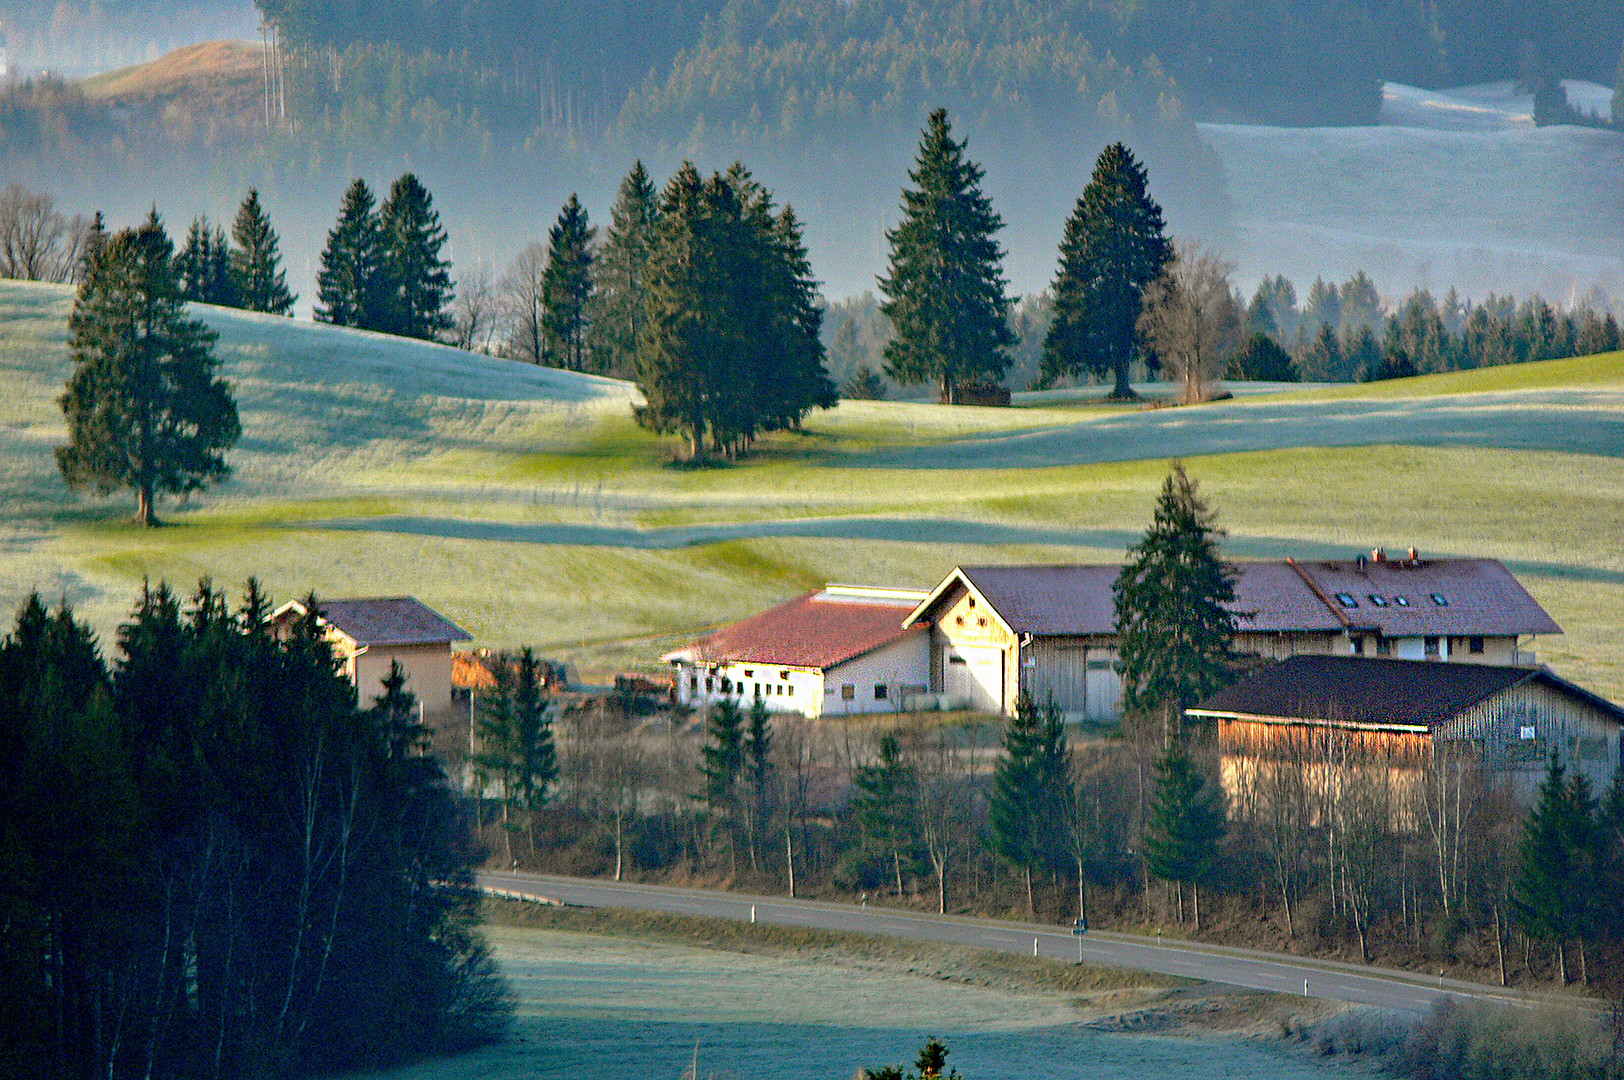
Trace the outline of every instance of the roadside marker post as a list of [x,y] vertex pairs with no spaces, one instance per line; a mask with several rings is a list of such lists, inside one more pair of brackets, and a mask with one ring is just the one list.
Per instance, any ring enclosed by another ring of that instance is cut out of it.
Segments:
[[1034,936],[1033,949],[1033,957],[1039,957],[1039,939]]
[[1304,997],[1309,997],[1309,980],[1306,976],[1304,979],[1304,988],[1303,993]]
[[750,910],[750,920],[751,924],[755,924],[757,920],[756,915],[756,905],[752,904]]

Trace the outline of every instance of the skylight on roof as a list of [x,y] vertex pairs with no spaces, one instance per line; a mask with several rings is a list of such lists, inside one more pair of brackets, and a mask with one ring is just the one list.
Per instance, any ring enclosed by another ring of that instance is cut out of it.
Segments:
[[1340,592],[1334,595],[1343,608],[1353,609],[1358,607],[1358,602],[1350,593]]
[[1400,607],[1410,607],[1410,601],[1407,596],[1395,596],[1393,599],[1394,604]]
[[1387,601],[1385,597],[1379,594],[1369,594],[1368,598],[1372,605],[1379,608],[1383,608],[1387,606]]
[[1430,598],[1435,605],[1439,607],[1445,607],[1449,606],[1449,601],[1445,595],[1438,593],[1430,593]]

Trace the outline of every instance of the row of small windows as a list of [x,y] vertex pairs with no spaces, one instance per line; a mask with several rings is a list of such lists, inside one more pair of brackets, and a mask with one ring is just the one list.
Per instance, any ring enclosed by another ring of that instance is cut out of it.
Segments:
[[[1440,636],[1427,636],[1423,638],[1423,654],[1428,657],[1437,657],[1440,653]],[[1485,638],[1480,636],[1473,636],[1466,639],[1468,652],[1473,655],[1482,655],[1485,651]],[[1375,640],[1375,654],[1379,656],[1391,655],[1393,639],[1378,636]],[[1351,640],[1351,650],[1354,654],[1363,655],[1365,651],[1365,639],[1361,636],[1353,636]]]
[[[745,693],[746,685],[742,680],[737,682],[725,677],[718,680],[712,677],[706,677],[704,681],[704,689],[707,694],[717,692],[719,686],[719,693],[741,696]],[[779,684],[754,682],[753,696],[763,697],[782,696],[795,697],[795,688],[793,684]],[[690,677],[690,690],[696,694],[699,690],[699,677],[695,675]]]
[[[1412,605],[1408,596],[1396,595],[1390,599],[1380,594],[1367,594],[1366,599],[1373,607],[1384,608],[1390,604],[1406,609]],[[1354,609],[1359,608],[1359,601],[1352,593],[1340,592],[1335,594],[1337,601],[1343,608]],[[1429,593],[1429,598],[1436,607],[1449,607],[1449,599],[1442,593]]]

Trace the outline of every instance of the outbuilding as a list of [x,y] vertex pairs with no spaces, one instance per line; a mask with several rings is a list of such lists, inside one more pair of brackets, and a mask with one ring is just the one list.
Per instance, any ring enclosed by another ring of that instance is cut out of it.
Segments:
[[[317,618],[343,667],[345,675],[356,685],[359,702],[365,707],[383,693],[382,680],[387,677],[392,663],[399,663],[409,678],[405,688],[415,695],[428,715],[452,708],[452,642],[472,640],[466,631],[415,598],[414,596],[318,600]],[[270,617],[280,633],[308,613],[305,603],[297,600],[284,603]]]

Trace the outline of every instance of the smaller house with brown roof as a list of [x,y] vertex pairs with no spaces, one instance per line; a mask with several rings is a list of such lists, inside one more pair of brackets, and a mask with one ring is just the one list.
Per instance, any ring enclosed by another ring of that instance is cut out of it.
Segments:
[[[366,706],[383,693],[382,683],[392,664],[398,662],[408,677],[406,687],[430,715],[452,707],[452,643],[472,639],[467,632],[412,596],[379,598],[319,599],[317,617],[348,678],[356,685],[359,703]],[[284,603],[269,617],[279,632],[308,613],[303,600]]]
[[661,658],[674,668],[676,697],[679,704],[701,709],[723,698],[731,698],[747,709],[758,696],[772,712],[795,712],[811,717],[899,711],[908,699],[928,690],[929,636],[923,627],[903,627],[903,619],[926,595],[923,591],[861,587],[832,584],[720,629]]
[[1620,735],[1624,709],[1542,668],[1335,656],[1302,656],[1287,659],[1257,672],[1185,712],[1189,719],[1216,724],[1225,790],[1240,811],[1257,800],[1257,778],[1267,778],[1263,791],[1279,789],[1272,777],[1283,768],[1320,778],[1309,789],[1327,789],[1326,772],[1336,767],[1382,768],[1397,796],[1413,795],[1423,769],[1441,751],[1463,753],[1509,784],[1513,795],[1523,806],[1531,803],[1553,752],[1571,775],[1584,775],[1598,792],[1611,783],[1620,765]]

